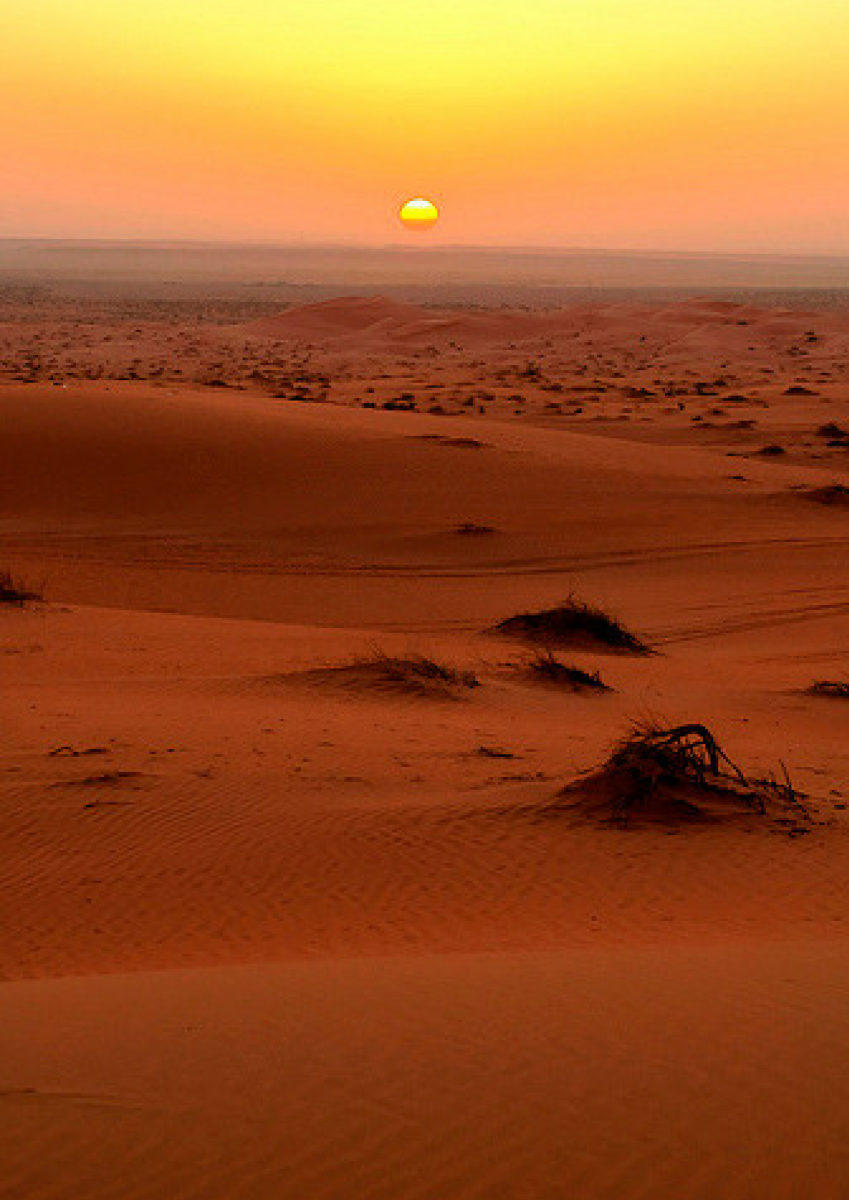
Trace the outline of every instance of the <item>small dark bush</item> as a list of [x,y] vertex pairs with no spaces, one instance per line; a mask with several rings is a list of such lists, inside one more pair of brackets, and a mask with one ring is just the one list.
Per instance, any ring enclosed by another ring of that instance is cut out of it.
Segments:
[[750,778],[724,753],[711,731],[700,723],[669,727],[648,723],[639,725],[614,745],[606,762],[594,774],[563,789],[562,795],[584,800],[588,815],[626,825],[631,818],[660,819],[668,823],[678,820],[713,819],[746,813],[767,817],[793,834],[810,828],[811,817],[783,768],[783,780]]
[[0,604],[23,608],[27,603],[39,601],[43,599],[42,595],[25,587],[19,580],[15,580],[9,572],[0,572]]
[[588,691],[605,692],[612,690],[602,680],[598,671],[588,672],[574,665],[565,663],[558,659],[551,649],[541,649],[524,663],[524,669],[537,681],[552,684],[576,692]]
[[849,680],[838,681],[822,680],[817,680],[807,690],[810,695],[829,698],[840,699],[849,699]]
[[817,488],[809,488],[803,489],[798,493],[805,499],[831,507],[849,507],[849,487],[838,483]]
[[474,672],[446,666],[425,655],[412,655],[408,657],[390,656],[381,651],[376,651],[369,656],[354,662],[353,667],[365,672],[375,684],[415,694],[446,694],[479,687],[481,683]]
[[465,522],[455,527],[454,532],[462,535],[473,536],[488,535],[496,532],[495,527],[487,525],[470,522]]
[[479,687],[481,683],[474,672],[446,666],[424,655],[392,656],[376,649],[369,654],[342,665],[311,670],[288,677],[293,680],[363,690],[386,690],[424,698],[452,698],[467,690]]
[[600,609],[571,597],[561,605],[541,611],[521,613],[501,621],[491,632],[551,646],[571,646],[590,645],[621,653],[642,654],[650,653],[650,648],[616,619]]

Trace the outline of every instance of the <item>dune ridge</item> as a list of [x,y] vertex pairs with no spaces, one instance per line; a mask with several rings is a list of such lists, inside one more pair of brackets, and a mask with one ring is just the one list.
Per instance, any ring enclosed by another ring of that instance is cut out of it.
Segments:
[[742,302],[693,299],[662,304],[601,302],[576,304],[553,309],[530,311],[503,309],[443,309],[426,307],[378,296],[347,296],[289,308],[276,315],[262,317],[241,327],[246,336],[326,342],[340,339],[392,343],[413,343],[426,340],[487,343],[522,342],[545,338],[574,336],[587,331],[632,332],[635,326],[688,329],[693,332],[721,329],[736,342],[754,334],[797,335],[807,329],[813,319],[820,328],[849,336],[849,317],[846,313],[767,309]]

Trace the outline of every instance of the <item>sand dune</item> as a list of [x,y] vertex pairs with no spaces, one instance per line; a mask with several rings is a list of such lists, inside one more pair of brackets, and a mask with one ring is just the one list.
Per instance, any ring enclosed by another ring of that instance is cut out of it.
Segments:
[[6,1184],[13,1194],[53,1194],[55,1179],[73,1175],[76,1193],[97,1200],[114,1197],[117,1175],[123,1194],[138,1198],[295,1195],[337,1200],[353,1192],[377,1198],[519,1196],[555,1200],[566,1194],[597,1200],[625,1195],[744,1199],[809,1195],[838,1200],[845,1191],[847,976],[845,951],[802,944],[782,947],[593,951],[545,955],[367,960],[14,984],[0,997],[5,1078],[4,1121],[16,1134],[7,1159]]
[[366,331],[378,331],[422,318],[425,311],[416,305],[390,300],[383,297],[345,297],[292,309],[275,317],[263,319],[246,326],[246,332],[274,337],[322,338],[360,334]]
[[426,308],[390,300],[384,297],[347,297],[289,309],[273,317],[264,318],[246,325],[243,330],[244,335],[288,339],[322,341],[338,338],[375,341],[413,342],[424,339],[447,340],[453,339],[486,341],[526,339],[544,334],[555,326],[547,316],[512,312],[457,312]]
[[[479,434],[479,423],[456,418],[448,439],[438,418],[324,406],[282,406],[246,397],[134,392],[120,399],[104,389],[29,389],[4,394],[6,477],[16,516],[0,532],[6,562],[47,582],[56,599],[172,607],[179,611],[354,624],[424,618],[453,588],[454,619],[496,617],[519,593],[532,600],[571,587],[577,573],[690,556],[715,558],[722,551],[784,557],[790,543],[825,563],[843,535],[834,513],[773,499],[779,477],[784,487],[832,483],[832,472],[749,461],[745,493],[732,479],[724,457],[696,447],[676,450],[568,431],[553,439],[546,430],[488,422],[486,448],[470,453],[462,435]],[[515,580],[502,600],[482,583],[492,574]],[[456,532],[467,522],[495,529],[493,537],[472,539]],[[327,578],[346,578],[344,591],[327,589]]]
[[[832,311],[783,311],[742,300],[586,304],[534,312],[437,310],[378,298],[347,298],[243,321],[119,325],[107,332],[58,323],[41,340],[77,340],[78,352],[34,363],[25,318],[7,327],[0,446],[0,568],[46,594],[46,603],[0,604],[0,1115],[5,1133],[0,1191],[18,1200],[201,1198],[594,1200],[841,1199],[846,1194],[847,704],[809,694],[814,679],[843,679],[849,620],[845,506],[810,499],[840,497],[846,471],[846,317]],[[631,722],[705,723],[753,779],[787,770],[813,818],[804,831],[748,811],[688,821],[667,792],[646,820],[611,826],[598,768]],[[563,661],[601,675],[606,692],[537,685],[527,666],[533,645],[492,632],[501,619],[561,603],[572,593],[611,612],[654,653],[617,655],[584,638],[558,648]],[[362,666],[384,656],[443,665],[476,686],[404,687]],[[185,375],[160,375],[154,349]]]
[[[242,326],[243,335],[286,340],[325,342],[341,339],[354,343],[413,343],[426,340],[481,343],[520,342],[577,334],[588,329],[631,332],[637,327],[724,328],[744,324],[750,331],[791,336],[805,332],[812,319],[821,326],[824,314],[796,310],[778,311],[728,301],[694,300],[656,306],[627,304],[578,305],[532,312],[485,310],[477,311],[432,309],[375,296],[371,297],[346,297],[290,308],[275,316],[265,317]],[[829,313],[824,320],[828,328],[849,334],[849,317]]]

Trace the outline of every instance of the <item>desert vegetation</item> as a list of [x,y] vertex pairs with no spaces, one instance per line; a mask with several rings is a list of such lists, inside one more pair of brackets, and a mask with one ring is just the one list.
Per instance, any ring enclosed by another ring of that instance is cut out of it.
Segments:
[[536,682],[548,684],[574,692],[608,692],[613,690],[603,682],[599,671],[587,671],[575,665],[562,661],[551,648],[541,647],[522,664],[520,668],[524,674]]
[[28,603],[39,601],[43,598],[41,593],[28,587],[19,580],[15,579],[9,572],[0,571],[0,605],[12,606],[22,608]]
[[426,655],[414,654],[403,656],[390,655],[376,648],[368,654],[338,666],[322,668],[304,673],[300,676],[311,682],[323,682],[353,689],[386,691],[421,698],[456,698],[481,685],[475,672],[446,665]]
[[830,507],[849,507],[849,487],[840,483],[835,483],[816,488],[809,488],[801,489],[800,494],[804,499]]
[[613,746],[605,763],[589,776],[567,786],[560,794],[589,816],[616,824],[626,824],[643,819],[673,823],[690,820],[716,821],[742,815],[765,817],[794,833],[808,830],[812,821],[809,813],[782,764],[782,778],[749,776],[723,751],[714,734],[700,722],[669,727],[652,721],[636,725]]
[[643,655],[651,652],[649,646],[614,617],[597,607],[571,596],[560,605],[542,610],[521,613],[500,621],[491,631],[496,634],[542,644],[550,647],[588,645],[614,652]]
[[489,535],[496,532],[496,528],[490,525],[473,522],[463,522],[455,527],[454,532],[461,535],[468,536],[474,536]]
[[842,680],[817,680],[807,689],[808,695],[833,699],[849,699],[849,679]]

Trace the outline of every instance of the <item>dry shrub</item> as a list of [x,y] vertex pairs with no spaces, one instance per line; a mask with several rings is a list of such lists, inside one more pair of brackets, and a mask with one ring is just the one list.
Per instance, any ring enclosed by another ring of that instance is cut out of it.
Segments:
[[10,572],[0,572],[0,604],[23,608],[27,603],[39,601],[43,599],[41,594],[28,588],[20,581],[14,579]]
[[830,680],[817,680],[807,690],[808,694],[814,696],[837,699],[849,699],[849,680],[836,681]]
[[453,698],[481,685],[474,672],[444,665],[425,655],[391,656],[378,649],[367,655],[356,659],[349,663],[300,673],[299,678],[309,682],[324,682],[333,685],[363,690],[384,690],[422,698]]
[[849,507],[849,487],[838,483],[815,488],[802,488],[799,493],[804,499],[831,507]]
[[607,760],[596,772],[564,788],[560,795],[572,799],[572,808],[581,811],[584,816],[609,823],[626,825],[641,819],[673,824],[689,821],[717,821],[742,816],[765,817],[794,833],[809,829],[812,820],[782,764],[783,778],[750,778],[726,755],[709,729],[698,723],[667,727],[650,722],[636,726],[613,747]]
[[542,648],[522,664],[522,668],[535,681],[554,685],[575,692],[608,692],[613,690],[601,680],[600,671],[588,672],[579,667],[561,661],[550,648]]
[[477,536],[494,534],[496,531],[495,527],[489,525],[472,522],[464,522],[454,527],[454,533],[469,536]]
[[649,647],[615,618],[598,608],[571,596],[560,605],[540,611],[520,613],[499,622],[490,632],[550,646],[579,646],[586,645],[603,648],[609,651],[643,655],[651,652]]

